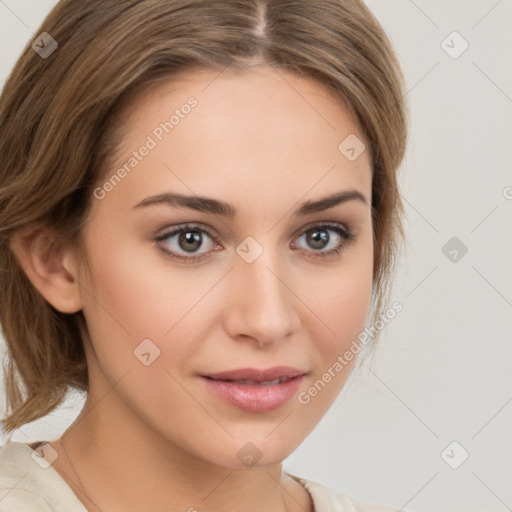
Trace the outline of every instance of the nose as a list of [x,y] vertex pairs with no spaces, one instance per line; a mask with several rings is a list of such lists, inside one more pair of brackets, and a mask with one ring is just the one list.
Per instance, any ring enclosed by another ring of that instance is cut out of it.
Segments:
[[248,263],[241,258],[236,258],[235,267],[229,274],[229,299],[226,303],[226,308],[224,316],[224,327],[227,333],[234,339],[251,339],[261,347],[270,346],[283,341],[297,330],[300,324],[296,308],[298,300],[293,291],[293,287],[289,275],[283,265],[278,265],[276,259],[270,255],[270,251],[264,251],[254,262]]

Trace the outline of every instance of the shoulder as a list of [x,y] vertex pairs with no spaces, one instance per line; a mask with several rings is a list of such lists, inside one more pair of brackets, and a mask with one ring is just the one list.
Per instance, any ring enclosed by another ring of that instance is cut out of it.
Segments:
[[44,512],[61,511],[86,512],[86,510],[66,483],[54,468],[42,457],[27,444],[9,441],[0,448],[0,512]]
[[[51,511],[50,507],[34,487],[29,458],[30,454],[28,450],[32,451],[29,446],[22,443],[17,443],[9,442],[0,448],[0,512],[20,511],[27,512],[35,510],[41,510],[42,512]],[[34,465],[37,463],[32,459]]]
[[398,509],[360,500],[342,493],[335,492],[323,485],[317,482],[295,476],[288,473],[289,475],[304,486],[310,494],[315,508],[315,512],[398,512]]

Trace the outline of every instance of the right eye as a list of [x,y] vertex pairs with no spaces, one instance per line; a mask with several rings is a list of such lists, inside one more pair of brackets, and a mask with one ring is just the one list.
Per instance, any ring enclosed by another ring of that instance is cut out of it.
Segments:
[[[207,229],[198,225],[187,224],[173,229],[158,236],[155,239],[160,250],[170,257],[176,259],[184,261],[201,260],[216,246],[217,242],[213,234]],[[205,244],[207,248],[202,252],[198,252]]]

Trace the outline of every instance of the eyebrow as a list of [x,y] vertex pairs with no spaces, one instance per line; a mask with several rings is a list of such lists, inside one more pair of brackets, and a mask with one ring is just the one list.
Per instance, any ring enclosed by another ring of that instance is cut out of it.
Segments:
[[[236,216],[237,212],[236,208],[229,204],[212,198],[197,196],[191,196],[174,193],[164,193],[148,197],[136,204],[133,208],[138,208],[161,204],[170,206],[187,208],[203,212],[232,218]],[[292,213],[298,216],[301,216],[326,210],[350,201],[356,201],[368,204],[363,194],[356,190],[345,190],[315,201],[310,200],[304,203]]]

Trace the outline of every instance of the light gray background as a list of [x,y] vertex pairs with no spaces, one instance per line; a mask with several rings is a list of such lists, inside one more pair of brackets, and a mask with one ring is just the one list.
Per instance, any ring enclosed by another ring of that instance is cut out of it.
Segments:
[[[342,394],[307,440],[285,461],[285,470],[362,499],[390,505],[410,511],[512,511],[512,377],[510,372],[512,319],[511,232],[512,216],[512,70],[512,0],[365,0],[391,38],[405,72],[411,115],[410,146],[400,176],[407,212],[408,247],[392,297],[405,307],[387,327],[374,361]],[[0,80],[2,84],[26,42],[34,39],[41,20],[56,2],[49,0],[0,0]],[[63,407],[50,416],[16,431],[12,439],[20,442],[57,438],[78,413],[83,399],[74,393]],[[457,262],[450,261],[441,248],[455,236],[469,249]],[[453,465],[464,448],[470,456],[458,469],[452,469],[440,455],[453,440],[462,446],[447,453]],[[444,50],[457,54],[464,42],[451,34],[456,30],[470,47],[455,59]]]

